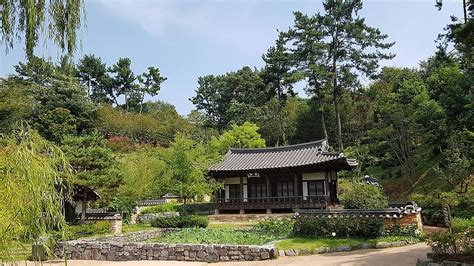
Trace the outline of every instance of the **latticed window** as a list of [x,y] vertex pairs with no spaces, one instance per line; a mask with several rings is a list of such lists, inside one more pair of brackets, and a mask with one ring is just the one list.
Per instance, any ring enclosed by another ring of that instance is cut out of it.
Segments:
[[318,180],[314,181],[308,181],[308,195],[311,196],[321,196],[325,195],[324,182],[324,180]]
[[229,185],[229,197],[232,198],[241,198],[240,187],[240,185],[236,185],[238,184],[234,185]]
[[282,183],[277,183],[276,186],[277,197],[283,197],[294,196],[294,183],[292,182],[280,182]]
[[267,193],[266,184],[262,183],[256,183],[254,184],[249,184],[249,197],[252,198],[256,198],[267,197]]

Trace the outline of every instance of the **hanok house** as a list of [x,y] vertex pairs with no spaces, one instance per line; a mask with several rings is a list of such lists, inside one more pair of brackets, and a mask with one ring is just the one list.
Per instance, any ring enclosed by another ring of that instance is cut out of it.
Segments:
[[216,214],[238,212],[242,214],[246,212],[289,212],[294,209],[313,208],[327,208],[338,204],[337,172],[341,170],[350,170],[357,165],[355,160],[345,158],[342,153],[328,152],[328,145],[326,139],[302,144],[277,147],[244,149],[236,148],[230,149],[222,161],[209,169],[209,174],[223,184],[224,188],[216,193],[215,206]]

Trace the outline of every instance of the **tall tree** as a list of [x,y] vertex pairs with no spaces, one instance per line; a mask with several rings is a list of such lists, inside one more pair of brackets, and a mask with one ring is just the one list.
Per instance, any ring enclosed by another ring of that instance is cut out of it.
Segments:
[[208,195],[220,187],[215,180],[210,178],[205,174],[209,166],[212,162],[212,159],[206,151],[203,145],[195,142],[179,134],[171,144],[170,148],[166,149],[160,157],[165,163],[166,167],[163,174],[167,180],[170,180],[169,187],[168,186],[169,192],[178,194],[183,199],[185,204],[189,198],[190,199],[199,196]]
[[369,77],[374,77],[378,68],[380,60],[394,58],[393,54],[382,52],[395,44],[383,41],[389,36],[381,33],[379,29],[368,26],[358,13],[362,8],[362,0],[346,1],[329,0],[323,2],[325,14],[318,13],[313,16],[309,16],[295,11],[295,27],[288,32],[289,38],[294,40],[294,49],[300,60],[306,63],[312,73],[310,77],[313,89],[320,93],[325,89],[329,89],[334,107],[337,124],[337,136],[339,150],[343,150],[342,133],[342,127],[339,107],[339,103],[342,90],[353,90],[360,85],[359,78],[360,73]]
[[[40,34],[47,30],[49,34],[43,34],[60,47],[63,51],[67,50],[68,54],[72,55],[77,46],[77,32],[81,27],[83,20],[84,4],[82,0],[51,0],[47,1],[43,0],[32,0],[28,1],[14,0],[5,0],[0,2],[2,9],[0,12],[1,25],[0,29],[2,37],[1,39],[5,44],[7,51],[14,47],[16,40],[24,40],[26,54],[28,58],[34,57],[34,49],[40,39]],[[20,36],[24,34],[23,38]]]
[[137,78],[140,84],[139,86],[139,90],[141,94],[140,97],[139,109],[139,113],[142,113],[143,107],[144,98],[146,94],[150,95],[151,96],[156,96],[158,93],[160,89],[161,83],[163,83],[167,78],[161,76],[159,69],[155,67],[149,67],[147,72],[146,72],[139,76]]
[[117,99],[121,96],[124,96],[125,104],[125,110],[129,111],[131,105],[138,103],[139,96],[137,92],[135,83],[136,77],[133,72],[131,68],[131,60],[128,58],[119,58],[118,62],[112,66],[109,70],[113,75],[112,88],[112,94],[110,95],[114,103],[118,106],[120,105]]
[[104,102],[108,103],[111,102],[110,95],[112,95],[111,86],[111,78],[107,74],[107,69],[106,64],[102,62],[101,58],[91,54],[92,55],[86,55],[81,59],[79,61],[77,67],[77,76],[82,85],[86,87],[88,92],[88,96],[95,102]]
[[65,136],[61,142],[61,150],[63,150],[65,155],[73,170],[74,178],[72,180],[74,184],[83,185],[93,188],[98,189],[99,193],[103,192],[102,200],[106,201],[110,199],[106,196],[111,196],[122,182],[122,175],[117,166],[117,162],[115,159],[115,154],[107,147],[107,143],[103,136],[96,132],[91,133],[93,134],[77,136]]
[[231,124],[240,124],[251,119],[256,115],[258,110],[269,98],[267,88],[259,74],[259,70],[253,70],[249,67],[244,67],[236,71],[217,76],[211,75],[199,77],[198,82],[198,87],[196,90],[196,96],[190,99],[195,104],[197,109],[205,112],[214,127],[222,130]]

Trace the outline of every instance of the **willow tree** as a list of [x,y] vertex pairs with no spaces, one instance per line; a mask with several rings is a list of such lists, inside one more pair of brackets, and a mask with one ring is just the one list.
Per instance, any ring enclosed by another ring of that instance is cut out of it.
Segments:
[[30,0],[26,1],[20,0],[0,0],[0,4],[1,24],[0,29],[2,37],[0,41],[4,42],[7,50],[12,49],[17,42],[25,42],[25,49],[27,57],[30,58],[34,55],[34,49],[42,37],[46,40],[51,40],[70,55],[76,50],[77,44],[77,32],[80,28],[84,19],[84,7],[83,0]]
[[13,260],[14,251],[18,248],[18,243],[36,243],[51,230],[63,230],[65,223],[62,208],[65,197],[65,180],[69,175],[69,168],[60,150],[43,139],[37,133],[26,130],[18,130],[10,136],[0,138],[0,263]]
[[395,43],[383,42],[388,36],[382,33],[379,29],[368,26],[363,18],[359,17],[359,12],[362,8],[362,0],[341,1],[337,0],[323,1],[324,12],[309,16],[299,12],[295,12],[295,26],[287,33],[289,40],[293,41],[293,49],[297,66],[303,66],[309,74],[308,78],[312,91],[316,97],[323,97],[332,98],[337,124],[337,135],[339,150],[343,150],[342,133],[339,105],[340,98],[344,90],[353,90],[360,86],[359,76],[374,77],[378,69],[380,60],[394,58],[393,54],[383,52]]

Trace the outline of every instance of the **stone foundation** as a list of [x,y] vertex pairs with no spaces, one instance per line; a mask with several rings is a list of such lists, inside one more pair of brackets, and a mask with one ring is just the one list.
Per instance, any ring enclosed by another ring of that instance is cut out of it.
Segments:
[[276,257],[276,252],[273,245],[263,246],[225,245],[182,244],[167,244],[149,243],[131,242],[127,243],[110,241],[104,241],[79,240],[75,241],[69,241],[60,243],[56,248],[54,253],[57,257],[78,260],[95,260],[118,261],[141,260],[167,260],[190,261],[214,262],[225,261],[255,261],[272,259]]

